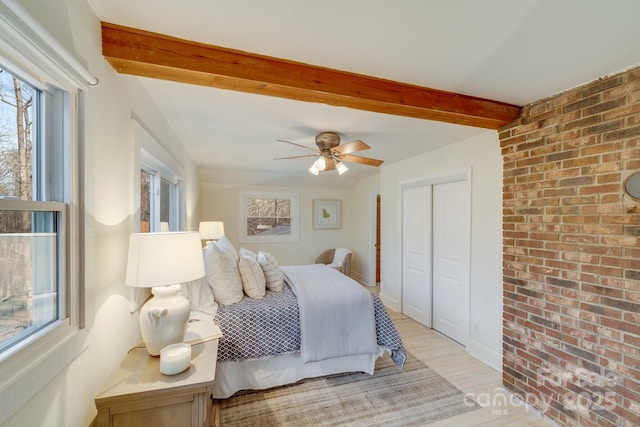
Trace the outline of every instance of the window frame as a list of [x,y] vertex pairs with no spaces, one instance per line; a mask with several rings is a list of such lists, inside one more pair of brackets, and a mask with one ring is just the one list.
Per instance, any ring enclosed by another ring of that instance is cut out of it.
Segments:
[[161,202],[161,180],[167,181],[170,185],[169,203],[170,207],[169,224],[169,231],[184,231],[186,222],[186,198],[184,188],[184,169],[178,161],[158,143],[155,137],[137,120],[133,118],[134,137],[136,172],[134,179],[135,196],[134,205],[136,209],[136,221],[135,225],[136,231],[140,232],[141,219],[140,217],[141,195],[139,190],[141,186],[140,177],[140,170],[151,175],[151,199],[150,232],[167,231],[162,229],[160,216]]
[[[271,192],[240,192],[240,228],[239,233],[240,237],[239,241],[242,243],[271,243],[294,242],[299,241],[299,197],[298,193]],[[286,199],[290,201],[291,216],[290,235],[247,235],[247,225],[248,217],[247,213],[248,199]]]
[[38,201],[0,199],[0,209],[16,210],[25,207],[29,209],[59,210],[61,239],[58,269],[62,278],[60,298],[66,306],[58,319],[0,353],[0,408],[0,425],[10,417],[57,375],[86,348],[89,336],[84,326],[85,318],[84,283],[84,205],[82,179],[84,172],[82,135],[83,91],[98,81],[15,2],[0,2],[0,63],[15,75],[36,88],[54,95],[48,97],[54,102],[45,102],[41,110],[41,121],[49,125],[42,128],[45,148],[48,152],[42,167],[56,169],[56,178],[43,178],[51,192],[41,195]]
[[[180,231],[180,198],[181,194],[178,180],[173,179],[150,165],[148,161],[144,161],[141,165],[140,171],[148,174],[150,183],[150,200],[149,207],[150,211],[149,228],[148,232]],[[164,195],[168,198],[167,205],[168,211],[168,221],[162,221],[163,202],[163,191],[162,186],[163,182],[167,184],[168,194]],[[140,231],[142,231],[142,218],[140,218],[139,225]],[[142,205],[142,200],[140,200],[140,208]],[[141,191],[139,196],[142,197]],[[140,183],[139,187],[143,184]]]
[[[63,320],[69,317],[70,301],[70,296],[74,294],[69,283],[68,274],[69,270],[67,257],[69,245],[69,233],[67,228],[68,206],[64,202],[0,199],[0,211],[20,211],[41,212],[50,212],[55,213],[53,225],[55,229],[56,239],[56,260],[54,278],[56,285],[56,318],[23,336],[13,338],[11,343],[8,347],[0,349],[0,363],[18,353],[40,335],[40,331],[46,329],[48,326],[58,324]],[[40,232],[32,232],[37,236]]]

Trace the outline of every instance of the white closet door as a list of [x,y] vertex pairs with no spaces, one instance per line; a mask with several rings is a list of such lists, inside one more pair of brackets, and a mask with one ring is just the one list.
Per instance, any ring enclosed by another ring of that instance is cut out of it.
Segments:
[[470,216],[468,186],[467,180],[448,183],[433,185],[433,328],[462,344],[467,345],[469,330],[470,259]]
[[402,261],[402,288],[403,292],[402,299],[403,313],[430,328],[432,316],[431,309],[432,304],[431,275],[430,265],[431,257],[431,186],[403,189],[402,194]]

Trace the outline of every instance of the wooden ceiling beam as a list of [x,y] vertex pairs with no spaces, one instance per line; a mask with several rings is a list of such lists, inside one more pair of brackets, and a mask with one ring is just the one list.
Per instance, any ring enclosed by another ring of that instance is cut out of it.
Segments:
[[117,72],[121,73],[251,93],[326,104],[382,113],[491,129],[497,129],[519,117],[520,107],[505,103],[362,75],[209,45],[109,23],[102,22],[102,53]]

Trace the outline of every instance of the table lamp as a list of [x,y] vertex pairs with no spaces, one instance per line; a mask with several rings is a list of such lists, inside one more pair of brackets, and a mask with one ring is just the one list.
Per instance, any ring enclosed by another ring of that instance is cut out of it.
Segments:
[[201,239],[209,241],[216,241],[224,235],[224,225],[222,221],[204,221],[199,223],[199,231]]
[[130,235],[127,270],[125,283],[129,286],[150,288],[153,295],[140,309],[140,326],[143,339],[148,352],[153,356],[158,356],[162,348],[170,344],[179,343],[183,341],[190,310],[190,302],[180,294],[180,284],[198,279],[205,275],[202,251],[199,232],[183,232],[137,233]]

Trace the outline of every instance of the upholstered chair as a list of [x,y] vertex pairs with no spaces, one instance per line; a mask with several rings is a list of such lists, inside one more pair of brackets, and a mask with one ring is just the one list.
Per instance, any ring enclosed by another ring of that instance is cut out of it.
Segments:
[[314,263],[322,263],[336,269],[349,277],[351,276],[351,271],[352,251],[345,248],[336,248],[332,249],[329,249],[320,254],[316,259]]

